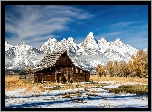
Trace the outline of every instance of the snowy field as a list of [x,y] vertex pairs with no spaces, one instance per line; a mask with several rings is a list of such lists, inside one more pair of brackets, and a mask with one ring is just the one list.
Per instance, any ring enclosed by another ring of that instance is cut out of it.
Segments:
[[95,87],[91,87],[87,89],[81,88],[70,89],[64,90],[47,90],[43,92],[35,93],[29,92],[25,92],[25,87],[24,89],[20,89],[13,91],[7,91],[5,94],[5,108],[148,108],[148,96],[138,96],[135,94],[123,93],[118,94],[110,93],[106,90],[103,89],[106,88],[116,88],[120,86],[120,84],[115,84],[117,85],[111,85],[100,88]]

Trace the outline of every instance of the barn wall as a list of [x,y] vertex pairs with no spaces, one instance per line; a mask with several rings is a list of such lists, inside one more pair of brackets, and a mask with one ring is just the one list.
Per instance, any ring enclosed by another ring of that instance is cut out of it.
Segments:
[[73,76],[72,81],[75,82],[84,82],[85,80],[84,74],[73,74]]
[[[38,73],[34,75],[39,76],[39,77],[37,80],[36,78],[34,82],[40,81],[40,79],[43,83],[43,81],[47,81],[56,82],[58,79],[58,82],[62,82],[63,83],[71,81],[69,79],[71,78],[73,82],[84,82],[89,81],[90,77],[90,73],[82,70],[78,68],[76,68],[77,70],[75,71],[79,71],[77,73],[73,73],[72,70],[74,71],[72,67],[62,67],[59,73],[61,73],[60,77],[59,75],[56,76],[54,71],[56,70],[56,69],[52,71],[49,72],[49,68],[47,72],[46,71],[43,73]],[[59,79],[60,78],[62,79]]]
[[48,81],[55,82],[55,75],[53,74],[46,74],[48,75],[44,74],[43,77],[43,81]]
[[[46,81],[56,82],[58,78],[59,81],[59,77],[60,78],[61,78],[60,80],[62,80],[62,82],[66,82],[67,80],[69,83],[69,79],[70,77],[73,81],[74,82],[82,82],[89,81],[90,75],[90,73],[85,71],[80,68],[73,65],[71,60],[69,58],[66,52],[62,54],[59,58],[55,64],[55,66],[47,69],[45,69],[36,73],[35,72],[35,77],[36,77],[36,76],[40,78],[36,78],[35,79],[35,82],[37,82],[37,80]],[[60,76],[55,74],[60,73],[62,74]]]
[[39,71],[35,73],[34,74],[34,82],[36,83],[42,81],[43,82],[44,81],[48,81],[55,82],[55,67],[51,67],[51,71],[50,68],[46,69],[41,70],[43,71]]
[[84,82],[89,81],[90,77],[90,76],[89,72],[87,72],[77,67],[72,67],[74,68],[73,72],[74,70],[73,77],[72,78],[73,82]]
[[55,75],[54,74],[46,73],[35,73],[34,76],[34,83],[37,83],[41,81],[41,82],[46,81],[47,81],[55,82]]
[[73,74],[72,81],[75,82],[88,82],[90,78],[90,75],[88,74],[81,73],[77,74]]

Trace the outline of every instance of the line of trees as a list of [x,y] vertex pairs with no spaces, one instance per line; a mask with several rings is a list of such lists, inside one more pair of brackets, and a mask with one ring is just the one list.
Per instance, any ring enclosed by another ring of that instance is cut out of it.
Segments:
[[100,64],[99,63],[97,67],[95,67],[96,72],[97,70],[97,76],[98,74],[101,78],[102,74],[103,76],[110,75],[112,77],[116,76],[121,77],[127,77],[129,76],[134,77],[138,76],[136,77],[148,77],[148,50],[139,50],[136,55],[133,55],[130,60],[130,61],[126,63],[125,61],[110,61],[105,65],[104,66]]

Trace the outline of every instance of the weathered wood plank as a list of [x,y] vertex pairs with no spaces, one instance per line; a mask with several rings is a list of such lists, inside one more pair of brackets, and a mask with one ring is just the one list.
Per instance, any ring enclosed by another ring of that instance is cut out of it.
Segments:
[[35,71],[34,78],[34,82],[38,82],[37,83],[44,81],[61,82],[63,83],[68,82],[82,82],[89,81],[90,75],[90,73],[77,66],[74,65],[67,54],[67,51],[62,51],[62,52],[51,54],[47,54],[41,61],[39,65],[43,66],[36,72]]

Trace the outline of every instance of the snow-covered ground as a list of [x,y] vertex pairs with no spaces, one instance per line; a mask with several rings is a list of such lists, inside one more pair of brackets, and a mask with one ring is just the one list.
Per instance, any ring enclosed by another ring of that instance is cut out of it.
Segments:
[[[44,92],[40,92],[36,94],[35,93],[29,92],[26,93],[24,88],[13,91],[8,91],[4,94],[6,95],[5,100],[5,107],[8,108],[148,108],[148,96],[140,96],[140,97],[135,94],[128,94],[130,93],[124,94],[118,94],[110,93],[106,90],[104,90],[105,87],[99,88],[95,87],[91,87],[86,89],[82,88],[75,88],[74,90],[70,89],[64,90],[47,90]],[[114,85],[106,86],[107,89],[108,88],[116,88],[120,86],[120,84],[116,84],[118,85]]]

